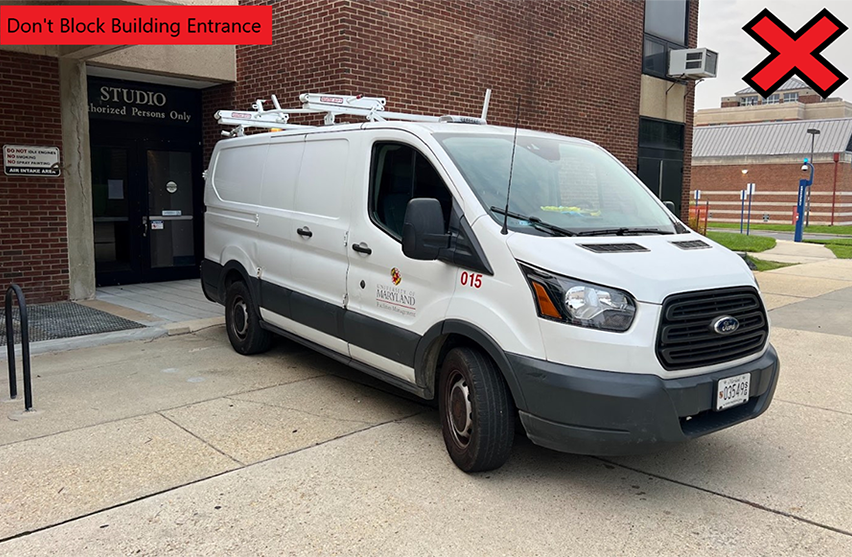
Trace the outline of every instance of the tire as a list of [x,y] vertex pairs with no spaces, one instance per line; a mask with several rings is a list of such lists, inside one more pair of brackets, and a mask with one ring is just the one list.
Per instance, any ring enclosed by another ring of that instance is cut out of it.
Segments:
[[252,301],[250,293],[245,283],[238,281],[229,285],[226,291],[225,316],[227,333],[232,346],[236,352],[245,355],[257,354],[267,351],[272,344],[273,334],[261,327],[260,322],[259,310]]
[[503,377],[492,361],[478,350],[467,348],[454,348],[447,355],[441,369],[438,395],[443,437],[449,455],[458,468],[468,473],[492,470],[500,467],[508,460],[514,438],[515,418],[514,404]]

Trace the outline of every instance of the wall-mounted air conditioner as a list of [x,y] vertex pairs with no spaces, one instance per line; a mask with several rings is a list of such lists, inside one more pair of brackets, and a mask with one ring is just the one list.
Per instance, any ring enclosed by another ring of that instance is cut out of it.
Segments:
[[715,78],[717,74],[717,69],[718,53],[705,48],[698,48],[694,49],[689,49],[671,50],[669,54],[669,63],[668,76],[673,78],[688,79],[694,79]]

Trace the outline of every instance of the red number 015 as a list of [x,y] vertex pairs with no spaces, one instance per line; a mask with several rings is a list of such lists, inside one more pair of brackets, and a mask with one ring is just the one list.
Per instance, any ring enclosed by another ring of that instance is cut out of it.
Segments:
[[482,282],[482,274],[470,273],[466,272],[462,272],[460,279],[462,286],[469,286],[473,288],[481,288]]

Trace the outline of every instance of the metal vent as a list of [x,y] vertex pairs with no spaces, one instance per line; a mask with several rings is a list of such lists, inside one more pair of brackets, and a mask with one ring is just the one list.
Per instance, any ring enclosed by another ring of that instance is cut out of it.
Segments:
[[[658,359],[666,370],[675,370],[693,368],[727,362],[759,352],[764,346],[768,336],[768,320],[757,291],[749,287],[741,287],[676,294],[664,299],[656,350]],[[739,320],[739,327],[735,332],[723,335],[715,332],[712,327],[713,321],[722,316],[731,316]]]
[[578,244],[578,246],[593,252],[600,253],[636,252],[648,252],[649,250],[643,246],[633,243],[618,243],[602,244]]
[[674,241],[670,243],[681,249],[685,250],[702,249],[708,249],[712,247],[710,245],[700,240],[694,240],[690,241]]

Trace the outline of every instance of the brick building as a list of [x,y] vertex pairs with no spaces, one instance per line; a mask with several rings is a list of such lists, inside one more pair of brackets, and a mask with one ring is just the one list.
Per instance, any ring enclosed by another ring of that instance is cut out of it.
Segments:
[[739,91],[735,97],[723,97],[721,108],[696,111],[692,163],[692,190],[701,192],[700,204],[709,206],[709,221],[740,222],[744,204],[740,194],[749,182],[755,184],[755,193],[752,197],[752,222],[766,222],[778,224],[793,224],[797,200],[799,179],[808,177],[801,171],[804,158],[813,160],[815,169],[806,221],[811,224],[844,225],[852,224],[852,104],[837,98],[822,99],[800,81],[792,78],[768,99],[757,98],[752,88]]
[[665,73],[669,50],[696,46],[699,0],[571,0],[452,2],[437,0],[296,0],[269,3],[250,0],[241,3],[273,5],[273,45],[267,46],[0,47],[0,116],[14,124],[0,129],[2,145],[59,149],[61,176],[0,175],[0,280],[20,283],[32,301],[92,298],[98,285],[195,277],[203,243],[201,173],[220,131],[211,115],[219,108],[249,108],[253,100],[274,95],[291,105],[300,93],[312,91],[387,97],[389,110],[430,113],[479,113],[485,88],[493,89],[489,122],[512,126],[517,98],[521,96],[521,126],[590,139],[608,149],[639,175],[654,193],[685,208],[690,185],[693,102],[693,84],[670,80]]

